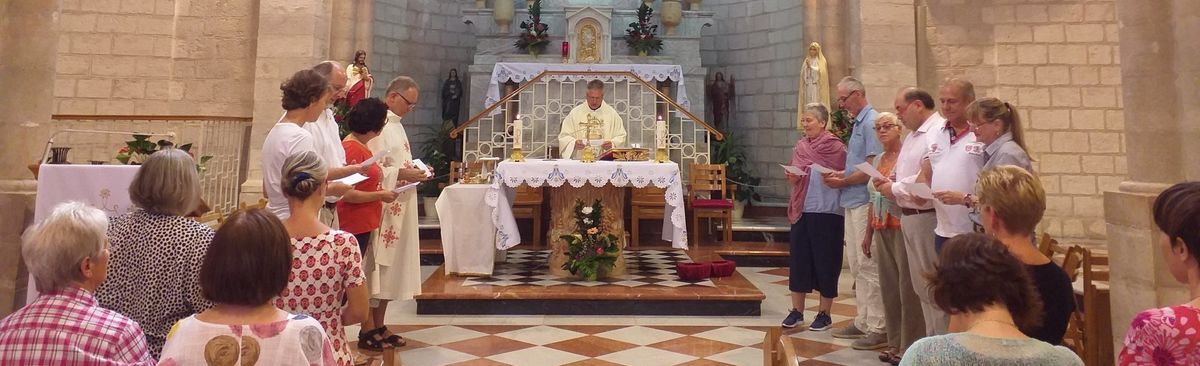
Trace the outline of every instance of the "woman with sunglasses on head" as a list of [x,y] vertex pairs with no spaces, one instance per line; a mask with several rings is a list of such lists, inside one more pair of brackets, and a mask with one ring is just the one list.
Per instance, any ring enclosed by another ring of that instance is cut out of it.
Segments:
[[[888,349],[879,354],[880,361],[898,365],[905,350],[919,339],[925,336],[924,320],[920,300],[912,284],[904,238],[900,225],[901,207],[876,190],[873,185],[868,185],[870,209],[868,214],[870,222],[860,248],[866,256],[875,260],[879,269],[879,285],[882,295]],[[901,137],[903,128],[898,115],[889,112],[879,113],[875,123],[876,133],[884,152],[875,158],[873,165],[883,176],[893,176],[902,144]],[[850,250],[855,250],[851,244]]]
[[[1018,112],[1013,105],[994,97],[977,99],[967,107],[966,112],[969,124],[976,137],[977,141],[984,144],[984,154],[988,158],[981,170],[985,170],[1004,165],[1015,165],[1032,173],[1033,171],[1027,146],[1024,140],[1023,129]],[[935,197],[946,204],[973,206],[978,202],[978,197],[960,192],[945,191],[935,193]]]

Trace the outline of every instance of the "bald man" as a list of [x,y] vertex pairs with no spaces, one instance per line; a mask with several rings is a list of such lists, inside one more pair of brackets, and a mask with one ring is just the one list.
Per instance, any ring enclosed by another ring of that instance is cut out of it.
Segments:
[[[324,110],[315,122],[304,124],[303,128],[312,134],[315,151],[321,156],[327,167],[332,168],[337,168],[345,165],[345,152],[342,146],[339,131],[339,126],[334,118],[332,105]],[[325,61],[313,66],[312,70],[324,76],[330,83],[330,88],[334,90],[335,94],[332,100],[337,100],[343,98],[347,91],[347,85],[348,78],[342,65],[335,61]],[[320,213],[321,221],[332,228],[339,228],[336,216],[335,202],[342,198],[338,195],[331,195],[326,197],[326,203]]]

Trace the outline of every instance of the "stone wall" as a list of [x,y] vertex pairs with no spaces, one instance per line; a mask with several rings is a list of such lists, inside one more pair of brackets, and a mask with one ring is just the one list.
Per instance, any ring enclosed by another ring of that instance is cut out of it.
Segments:
[[[420,95],[416,109],[406,117],[406,129],[417,152],[423,140],[416,135],[427,127],[441,124],[441,94],[442,84],[451,68],[457,68],[460,80],[468,86],[467,67],[471,62],[475,49],[475,38],[467,25],[462,22],[462,9],[474,7],[474,2],[467,0],[377,0],[375,4],[374,33],[373,49],[370,53],[370,63],[376,83],[372,95],[382,96],[390,80],[399,75],[406,75],[414,78],[419,85]],[[466,113],[466,106],[475,97],[464,94],[460,119],[470,118]]]
[[68,0],[62,2],[56,77],[54,81],[55,113],[65,114],[136,115],[164,115],[169,114],[246,116],[250,114],[253,91],[249,84],[253,74],[256,1],[245,0],[233,1],[203,0],[178,2],[170,0]]
[[792,149],[799,135],[795,125],[799,82],[799,69],[806,46],[802,34],[804,16],[801,3],[794,0],[709,0],[704,3],[705,10],[715,11],[713,26],[704,31],[701,50],[703,64],[711,73],[724,72],[727,78],[735,78],[737,91],[736,110],[726,131],[734,130],[749,154],[755,172],[763,178],[760,192],[766,201],[787,201],[788,189],[785,178],[776,163],[790,160]]
[[989,0],[985,1],[927,0],[917,3],[919,86],[934,91],[942,79],[951,76],[962,77],[975,82],[979,96],[994,96],[1012,102],[1019,109],[1036,169],[1047,191],[1048,210],[1041,227],[1055,237],[1103,240],[1106,234],[1102,192],[1115,190],[1126,174],[1126,166],[1117,26],[1114,1],[1035,1]]

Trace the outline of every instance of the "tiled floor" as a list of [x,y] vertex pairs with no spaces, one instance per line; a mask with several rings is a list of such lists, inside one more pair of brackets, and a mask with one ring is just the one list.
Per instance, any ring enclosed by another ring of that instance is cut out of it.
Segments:
[[[738,268],[740,273],[766,294],[760,317],[575,316],[485,316],[417,315],[415,301],[395,302],[389,308],[387,321],[393,331],[406,337],[408,344],[397,353],[403,365],[528,365],[762,365],[761,345],[766,330],[777,326],[791,306],[787,296],[786,268]],[[849,341],[833,339],[828,332],[810,332],[797,330],[785,332],[792,336],[803,365],[881,365],[873,351],[857,351],[849,348]],[[836,301],[832,316],[836,325],[842,325],[854,315],[854,301],[847,273],[842,275],[842,296]],[[816,299],[810,297],[806,319],[815,317]],[[426,279],[438,267],[422,267]],[[358,329],[351,329],[350,336],[354,337]]]

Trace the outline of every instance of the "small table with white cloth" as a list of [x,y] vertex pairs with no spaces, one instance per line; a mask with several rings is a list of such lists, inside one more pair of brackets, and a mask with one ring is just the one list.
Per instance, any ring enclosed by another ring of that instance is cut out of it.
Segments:
[[444,256],[445,274],[450,275],[473,276],[490,276],[493,272],[494,262],[504,258],[504,252],[496,249],[496,231],[493,225],[491,210],[482,209],[481,203],[490,188],[488,184],[469,184],[457,183],[445,187],[435,203],[438,215]]

